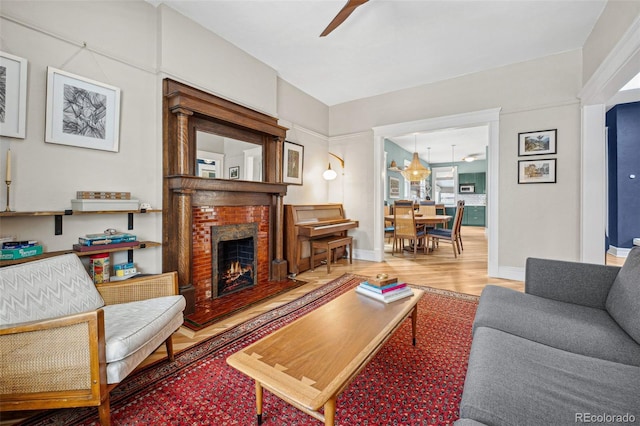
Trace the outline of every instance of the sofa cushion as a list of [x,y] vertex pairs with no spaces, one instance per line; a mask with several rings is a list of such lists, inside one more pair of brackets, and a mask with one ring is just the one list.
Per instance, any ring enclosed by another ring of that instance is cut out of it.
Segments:
[[103,306],[104,302],[78,256],[74,254],[67,254],[21,264],[0,268],[0,325],[4,325],[24,322],[33,321],[91,311]]
[[489,285],[483,290],[474,322],[474,330],[483,326],[490,327],[563,350],[616,362],[640,366],[640,347],[614,320],[606,310],[568,303],[519,292],[511,289]]
[[183,296],[169,296],[127,303],[104,306],[105,337],[106,343],[106,361],[109,363],[127,358],[142,347],[162,330],[170,320],[184,310],[186,303]]
[[463,395],[460,406],[460,417],[473,419],[491,425],[576,425],[582,412],[613,415],[630,415],[640,419],[640,368],[572,353],[547,346],[497,330],[485,327],[480,327],[475,330]]
[[636,342],[640,344],[640,247],[635,247],[630,252],[615,280],[609,292],[606,303],[606,308],[610,314],[617,322]]

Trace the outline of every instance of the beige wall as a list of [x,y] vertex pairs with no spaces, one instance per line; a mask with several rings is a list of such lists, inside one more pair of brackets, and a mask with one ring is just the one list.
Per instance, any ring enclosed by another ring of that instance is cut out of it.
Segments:
[[[292,88],[285,88],[279,95],[276,71],[172,10],[163,6],[156,8],[142,0],[122,2],[104,1],[2,1],[0,10],[0,50],[28,59],[27,131],[25,140],[0,137],[1,166],[3,171],[7,149],[12,151],[13,175],[11,207],[19,211],[47,211],[68,209],[77,190],[107,190],[130,191],[133,196],[159,209],[162,204],[162,157],[161,82],[163,77],[170,77],[277,117],[279,100],[287,126],[291,128],[298,118],[308,128],[326,131],[328,110],[319,102]],[[47,65],[121,88],[120,151],[116,153],[44,143],[46,80]],[[108,227],[126,231],[127,215],[87,215],[64,218],[63,235],[54,236],[54,217],[1,219],[0,235],[12,235],[19,239],[36,239],[43,242],[47,251],[69,249],[81,234],[101,232]],[[313,134],[302,136],[302,143],[309,144],[305,161],[305,180],[326,161],[327,143],[326,136]],[[135,215],[135,233],[145,239],[161,241],[161,214]],[[152,273],[161,271],[161,249],[149,249],[136,251],[135,260],[142,272]],[[308,202],[326,199],[326,185],[312,186],[292,188],[288,202]],[[6,193],[3,189],[0,196],[1,205],[5,205]]]
[[[333,137],[340,135],[344,138],[353,133],[358,134],[373,127],[502,107],[500,118],[499,227],[499,268],[521,270],[527,256],[542,255],[565,259],[577,260],[579,255],[579,229],[574,218],[555,221],[555,212],[577,212],[579,204],[580,108],[576,96],[581,86],[581,55],[579,50],[507,66],[450,80],[334,106],[330,110],[330,132]],[[558,183],[551,185],[517,185],[517,140],[519,132],[552,129],[558,129],[558,155],[549,156],[558,159]],[[361,175],[353,180],[362,183],[361,193],[371,196],[373,189],[371,167],[356,167],[353,172]],[[359,213],[351,217],[359,219],[369,213],[359,200],[345,197],[345,209]],[[361,155],[361,147],[354,144],[344,144],[345,155]],[[373,250],[373,237],[360,239],[362,249]],[[371,137],[359,143],[371,145]],[[532,227],[540,228],[537,232]]]

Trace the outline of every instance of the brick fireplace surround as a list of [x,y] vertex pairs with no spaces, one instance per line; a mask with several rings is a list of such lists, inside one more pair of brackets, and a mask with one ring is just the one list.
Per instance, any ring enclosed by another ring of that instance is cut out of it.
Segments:
[[235,225],[250,223],[256,223],[258,228],[256,269],[257,273],[255,283],[256,290],[261,293],[263,286],[269,286],[269,206],[199,206],[193,208],[193,244],[192,283],[195,288],[195,301],[197,307],[207,303],[211,297],[207,295],[207,291],[212,291],[212,285],[217,284],[212,282],[212,245],[211,226]]

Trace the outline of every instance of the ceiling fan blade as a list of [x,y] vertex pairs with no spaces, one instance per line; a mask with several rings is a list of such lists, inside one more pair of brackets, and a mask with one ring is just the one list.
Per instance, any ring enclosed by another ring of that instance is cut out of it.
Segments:
[[362,5],[369,0],[349,0],[346,5],[342,8],[321,34],[320,37],[324,37],[330,33],[345,21],[356,8]]

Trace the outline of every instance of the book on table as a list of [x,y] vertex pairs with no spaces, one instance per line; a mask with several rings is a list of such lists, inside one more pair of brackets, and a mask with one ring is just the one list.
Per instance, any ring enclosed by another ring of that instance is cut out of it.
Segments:
[[388,303],[407,297],[413,296],[413,292],[411,288],[405,283],[395,283],[396,287],[384,293],[374,290],[376,289],[370,288],[373,286],[363,283],[362,283],[356,287],[356,292],[363,295],[383,302]]

